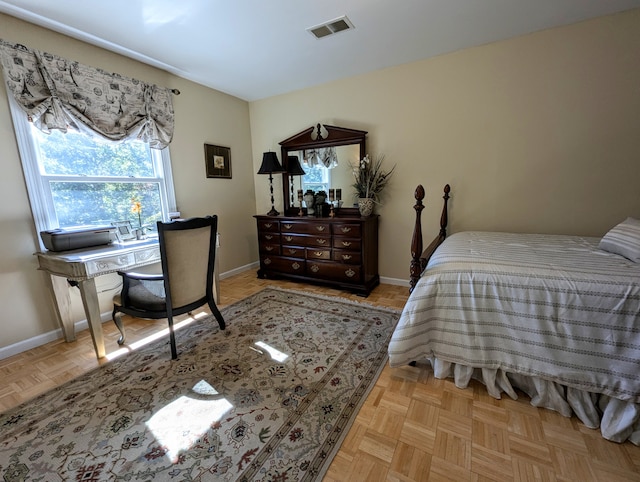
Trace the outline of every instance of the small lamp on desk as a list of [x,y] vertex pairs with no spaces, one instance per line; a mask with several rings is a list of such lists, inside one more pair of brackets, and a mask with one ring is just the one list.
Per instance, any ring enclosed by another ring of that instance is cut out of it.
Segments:
[[274,205],[273,186],[273,180],[272,173],[284,172],[284,170],[280,164],[280,163],[275,152],[264,152],[261,166],[257,174],[269,174],[270,189],[271,197],[271,202],[272,206],[271,210],[266,214],[270,216],[276,216],[280,213],[275,209]]

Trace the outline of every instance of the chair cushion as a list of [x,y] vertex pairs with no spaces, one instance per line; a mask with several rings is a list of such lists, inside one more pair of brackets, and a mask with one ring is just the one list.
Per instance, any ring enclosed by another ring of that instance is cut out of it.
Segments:
[[163,281],[145,281],[143,282],[132,280],[128,291],[129,299],[129,306],[138,309],[148,311],[166,311],[166,304],[164,296]]

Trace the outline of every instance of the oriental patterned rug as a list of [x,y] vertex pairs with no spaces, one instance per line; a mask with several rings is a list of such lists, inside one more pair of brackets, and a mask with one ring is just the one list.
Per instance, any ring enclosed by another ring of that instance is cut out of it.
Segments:
[[230,481],[241,480],[278,481],[320,480],[387,360],[387,346],[400,311],[294,291],[269,288],[222,310],[228,328],[222,332],[212,317],[197,320],[177,331],[179,358],[172,362],[166,340],[160,340],[124,356],[0,416],[0,476],[7,481],[91,481],[114,480]]

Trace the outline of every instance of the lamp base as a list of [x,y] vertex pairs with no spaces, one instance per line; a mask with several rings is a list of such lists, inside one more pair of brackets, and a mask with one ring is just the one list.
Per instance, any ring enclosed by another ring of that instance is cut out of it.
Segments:
[[265,215],[269,216],[278,216],[280,214],[273,206],[270,211]]

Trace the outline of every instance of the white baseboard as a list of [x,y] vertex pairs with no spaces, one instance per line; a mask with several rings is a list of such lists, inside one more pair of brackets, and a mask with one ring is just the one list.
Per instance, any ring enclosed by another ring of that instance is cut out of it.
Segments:
[[[0,360],[7,358],[40,346],[53,341],[63,338],[62,329],[57,329],[52,331],[27,339],[5,347],[0,348]],[[74,325],[76,334],[77,333],[88,328],[88,323],[86,319],[74,323]],[[103,323],[111,320],[111,312],[101,313],[101,319]]]
[[219,278],[221,279],[225,279],[230,277],[252,269],[255,269],[259,267],[259,262],[255,262],[248,264],[228,271],[220,274]]
[[391,278],[385,277],[381,277],[379,281],[383,284],[389,284],[391,285],[406,286],[408,289],[410,285],[408,280],[404,279]]
[[[0,347],[0,360],[7,358],[56,340],[63,338],[62,329],[57,329],[52,331],[27,339],[5,347]],[[243,266],[220,274],[220,279],[225,279],[251,269],[255,269],[259,267],[259,263],[255,262]],[[381,277],[380,282],[386,284],[397,285],[409,287],[409,283],[407,280],[385,277]],[[85,319],[75,323],[75,333],[88,329],[88,321]],[[111,320],[111,312],[101,313],[101,319],[103,323]]]

